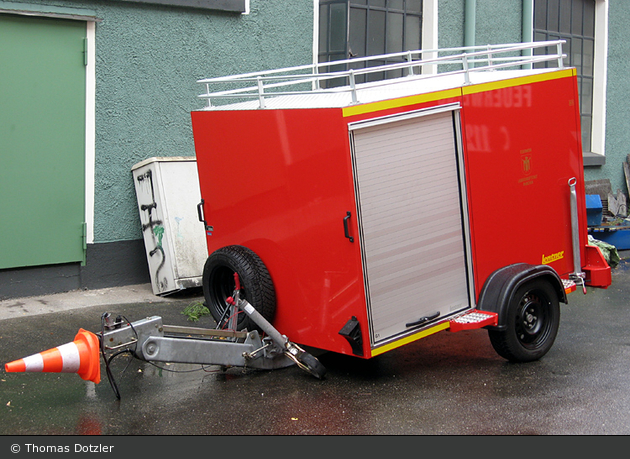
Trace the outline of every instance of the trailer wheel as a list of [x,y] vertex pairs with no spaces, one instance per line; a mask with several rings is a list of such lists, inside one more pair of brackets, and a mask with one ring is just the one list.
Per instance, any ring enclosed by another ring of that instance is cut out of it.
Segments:
[[[251,250],[243,246],[234,245],[221,248],[212,253],[205,262],[202,278],[203,291],[207,306],[215,320],[222,327],[228,322],[229,306],[226,300],[233,295],[235,287],[234,273],[238,274],[241,286],[240,293],[241,298],[247,300],[267,321],[271,322],[275,314],[276,306],[276,299],[274,286],[268,270],[260,258]],[[238,315],[237,329],[242,330],[246,329],[250,331],[261,329],[242,311]]]
[[317,358],[308,353],[304,352],[297,357],[300,363],[304,366],[306,370],[318,379],[323,379],[327,371],[325,367],[321,364]]
[[526,362],[538,360],[548,352],[554,343],[559,328],[560,318],[559,301],[555,289],[546,281],[542,279],[535,279],[517,289],[507,309],[506,328],[502,330],[489,330],[489,336],[492,346],[499,355],[513,362]]

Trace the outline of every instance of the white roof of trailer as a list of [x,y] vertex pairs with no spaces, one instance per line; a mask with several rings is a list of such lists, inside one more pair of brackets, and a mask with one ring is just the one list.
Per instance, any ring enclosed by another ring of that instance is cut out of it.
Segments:
[[[304,108],[338,108],[457,88],[468,85],[480,84],[554,71],[563,66],[562,40],[521,44],[491,45],[484,47],[450,48],[443,50],[422,50],[294,67],[215,78],[204,79],[198,81],[206,86],[206,92],[198,97],[207,99],[208,103],[204,110],[297,109]],[[396,77],[361,83],[356,81],[395,72]],[[345,68],[343,70],[322,72],[332,66]],[[342,85],[325,88],[331,80]],[[373,63],[390,60],[394,63],[379,65]],[[553,48],[555,53],[539,54]],[[537,68],[542,65],[548,68]]]

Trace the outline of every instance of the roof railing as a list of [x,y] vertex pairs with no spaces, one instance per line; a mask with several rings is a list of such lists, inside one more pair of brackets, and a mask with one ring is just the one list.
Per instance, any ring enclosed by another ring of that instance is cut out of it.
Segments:
[[[563,59],[567,57],[562,51],[563,40],[550,41],[410,51],[311,64],[221,77],[202,79],[197,82],[206,85],[206,92],[197,97],[207,99],[209,109],[219,102],[227,103],[246,100],[258,100],[260,108],[266,108],[266,99],[270,97],[311,94],[350,93],[353,104],[359,103],[358,90],[392,84],[392,80],[405,81],[412,79],[423,79],[458,74],[463,75],[465,85],[470,84],[470,75],[474,72],[492,71],[509,68],[532,68],[536,63],[551,62],[559,68],[564,68]],[[555,48],[556,52],[549,54],[535,54],[535,49]],[[211,88],[224,88],[230,85],[237,85],[236,88],[211,91]],[[367,81],[371,77],[380,77],[374,81]],[[334,80],[332,87],[325,87]],[[343,70],[331,70],[341,66]],[[364,78],[366,82],[356,82]],[[440,67],[447,69],[439,72]],[[395,76],[386,76],[395,72]],[[399,61],[381,64],[388,61]]]

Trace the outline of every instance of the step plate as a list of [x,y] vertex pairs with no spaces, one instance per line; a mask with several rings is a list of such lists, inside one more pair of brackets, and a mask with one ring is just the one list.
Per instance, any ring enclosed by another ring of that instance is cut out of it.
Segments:
[[455,332],[465,330],[476,329],[488,326],[498,325],[498,314],[493,312],[481,311],[474,309],[450,321],[450,331]]
[[576,283],[572,280],[566,279],[562,279],[564,289],[566,294],[568,294],[576,290],[578,288],[577,287]]

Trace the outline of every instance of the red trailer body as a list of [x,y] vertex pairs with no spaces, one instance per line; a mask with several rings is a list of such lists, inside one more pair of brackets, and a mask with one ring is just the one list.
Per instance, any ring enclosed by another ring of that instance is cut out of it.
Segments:
[[[394,79],[377,87],[353,85],[341,103],[335,88],[304,96],[291,93],[262,95],[257,103],[242,102],[192,112],[192,121],[202,200],[199,217],[206,222],[209,256],[224,247],[247,247],[259,257],[272,279],[275,296],[272,323],[277,330],[303,345],[367,359],[438,331],[461,327],[457,319],[479,310],[492,320],[478,323],[494,333],[493,344],[510,348],[505,356],[515,360],[539,359],[549,348],[557,330],[553,325],[544,345],[537,342],[542,320],[558,322],[539,295],[521,294],[519,290],[532,285],[553,303],[566,302],[566,293],[575,289],[575,283],[605,288],[611,283],[610,270],[598,248],[588,245],[577,81],[574,68],[490,71],[453,75]],[[537,311],[525,338],[512,316]],[[206,300],[217,301],[212,289],[211,272],[204,272]],[[511,349],[514,338],[527,350],[522,359]]]

